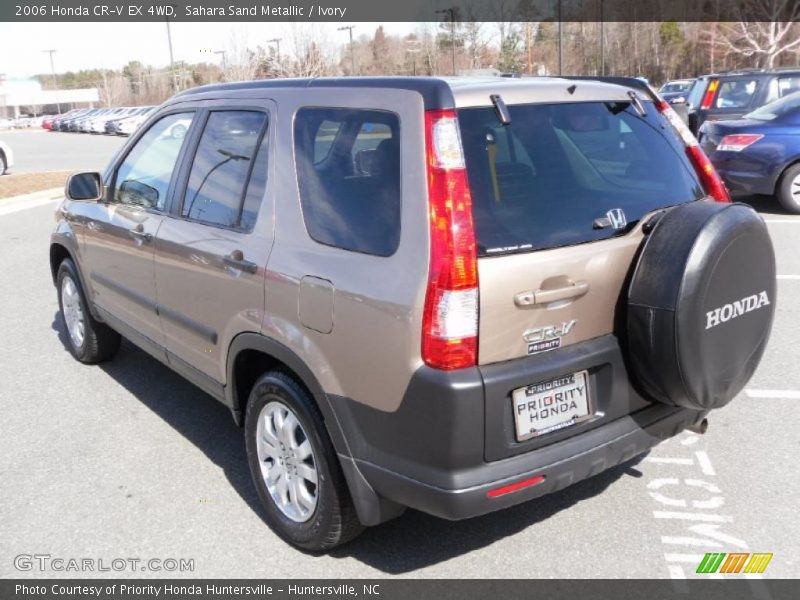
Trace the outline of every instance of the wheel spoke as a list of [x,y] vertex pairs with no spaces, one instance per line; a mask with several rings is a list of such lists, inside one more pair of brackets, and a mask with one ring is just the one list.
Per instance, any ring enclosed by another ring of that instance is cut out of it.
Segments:
[[312,466],[306,463],[302,463],[297,466],[297,472],[300,477],[307,481],[316,485],[318,482],[316,469]]
[[307,486],[299,479],[296,484],[296,493],[299,503],[304,509],[309,511],[314,509],[316,503],[315,499],[308,490]]
[[299,424],[298,420],[292,413],[288,413],[283,423],[282,430],[281,428],[283,442],[290,448],[295,448],[297,445],[295,431]]
[[299,460],[304,460],[311,456],[312,456],[312,449],[310,443],[308,439],[305,439],[295,450],[295,454]]
[[298,494],[298,486],[299,480],[296,478],[290,481],[288,486],[289,490],[289,501],[297,513],[299,515],[303,513],[302,508],[299,501]]
[[277,449],[268,439],[265,434],[261,439],[262,443],[257,444],[257,449],[258,457],[261,462],[271,459],[276,462],[279,457],[279,453]]
[[281,505],[285,506],[289,503],[288,490],[288,482],[285,473],[281,472],[276,482],[276,490],[279,501]]

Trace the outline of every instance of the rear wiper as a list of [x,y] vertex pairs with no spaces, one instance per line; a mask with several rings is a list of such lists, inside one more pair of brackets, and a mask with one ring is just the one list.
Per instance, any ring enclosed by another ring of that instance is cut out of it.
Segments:
[[642,103],[635,91],[630,90],[632,91],[628,91],[628,95],[631,99],[633,105],[640,116],[644,117],[646,116],[646,112]]
[[498,94],[491,94],[490,99],[494,105],[497,116],[502,125],[506,126],[511,123],[511,118],[509,110],[501,96]]

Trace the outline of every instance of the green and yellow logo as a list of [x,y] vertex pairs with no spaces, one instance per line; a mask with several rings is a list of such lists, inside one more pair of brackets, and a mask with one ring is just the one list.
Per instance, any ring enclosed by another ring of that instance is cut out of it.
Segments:
[[748,573],[763,573],[774,555],[770,553],[706,553],[704,557],[697,568],[696,572],[703,574],[736,574],[741,572]]

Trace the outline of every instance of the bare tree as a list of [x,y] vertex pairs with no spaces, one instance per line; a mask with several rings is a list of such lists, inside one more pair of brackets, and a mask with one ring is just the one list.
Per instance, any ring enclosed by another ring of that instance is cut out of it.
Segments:
[[744,0],[737,6],[736,13],[741,19],[737,22],[720,24],[718,33],[712,37],[710,43],[720,45],[729,53],[756,60],[760,66],[768,68],[774,67],[778,58],[783,54],[800,46],[800,24],[795,22],[800,18],[800,4],[792,0]]

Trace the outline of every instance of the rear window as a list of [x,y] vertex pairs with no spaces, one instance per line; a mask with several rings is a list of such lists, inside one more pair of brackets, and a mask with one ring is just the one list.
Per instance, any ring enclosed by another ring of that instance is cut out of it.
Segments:
[[687,97],[687,104],[692,107],[696,108],[700,106],[704,95],[710,81],[706,79],[698,79],[692,86]]
[[607,226],[598,228],[596,220],[607,218],[609,210],[622,209],[628,224],[635,223],[645,214],[659,208],[700,199],[704,194],[677,134],[651,103],[643,103],[646,114],[641,116],[629,102],[594,102],[550,105],[510,105],[511,124],[502,126],[493,108],[466,108],[458,112],[473,204],[473,213],[479,254],[483,256],[572,245],[608,238],[626,231]]
[[752,100],[758,85],[757,79],[738,79],[737,80],[725,81],[720,84],[715,103],[716,108],[740,108],[749,106]]

